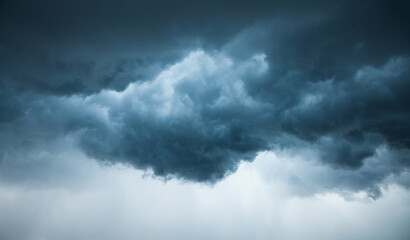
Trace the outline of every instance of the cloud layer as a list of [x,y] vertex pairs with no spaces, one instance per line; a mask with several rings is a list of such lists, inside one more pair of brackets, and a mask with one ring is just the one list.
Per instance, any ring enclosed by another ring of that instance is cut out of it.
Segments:
[[[183,1],[168,6],[154,3],[121,1],[113,5],[108,1],[59,3],[44,1],[33,6],[24,1],[5,1],[1,7],[0,68],[0,170],[6,180],[24,178],[27,170],[58,157],[65,145],[56,143],[69,138],[87,155],[104,163],[125,163],[140,169],[152,169],[156,176],[181,178],[185,180],[214,183],[236,170],[240,161],[252,161],[259,152],[269,150],[302,156],[307,161],[314,161],[340,174],[322,184],[328,189],[367,190],[376,197],[380,194],[379,187],[387,181],[408,185],[400,176],[409,171],[410,123],[409,99],[410,55],[408,20],[405,1],[352,3],[348,1],[331,3],[316,1],[308,6],[302,1],[289,4],[281,1],[254,3],[204,2],[197,5]],[[53,142],[54,150],[48,149]]]
[[[355,194],[347,199],[333,193],[319,194],[314,197],[295,197],[292,192],[300,193],[301,188],[306,191],[315,184],[315,177],[332,173],[322,166],[315,166],[303,159],[288,159],[275,156],[271,153],[262,153],[256,157],[254,162],[240,165],[236,173],[210,187],[191,182],[182,182],[175,179],[164,182],[144,176],[143,171],[118,166],[113,168],[101,168],[97,163],[87,160],[83,154],[75,154],[78,172],[70,175],[69,179],[64,182],[63,186],[29,187],[0,185],[0,238],[5,239],[98,239],[107,240],[120,238],[125,239],[247,239],[251,238],[300,240],[305,239],[327,239],[338,240],[346,239],[407,240],[410,233],[407,224],[410,219],[410,192],[396,186],[383,191],[383,196],[376,201],[370,200],[363,193]],[[296,185],[291,183],[297,181],[296,176],[303,180]],[[321,187],[319,178],[316,186]]]

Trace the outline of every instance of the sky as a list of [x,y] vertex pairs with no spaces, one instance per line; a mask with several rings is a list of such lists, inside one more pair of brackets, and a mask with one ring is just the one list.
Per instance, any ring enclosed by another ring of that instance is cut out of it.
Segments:
[[96,0],[50,1],[6,0],[0,2],[0,239],[251,239],[381,239],[406,240],[410,238],[410,180],[410,22],[408,1],[230,1],[166,1]]

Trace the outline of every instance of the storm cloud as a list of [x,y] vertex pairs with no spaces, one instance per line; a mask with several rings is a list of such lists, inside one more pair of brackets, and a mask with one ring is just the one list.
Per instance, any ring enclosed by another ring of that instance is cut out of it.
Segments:
[[151,169],[156,176],[175,177],[191,181],[215,183],[236,170],[240,161],[252,161],[260,151],[269,151],[302,154],[306,161],[315,161],[338,173],[325,179],[324,188],[330,189],[365,190],[377,198],[382,184],[388,181],[408,186],[408,182],[400,180],[401,174],[408,172],[410,165],[410,96],[410,33],[407,1],[320,2],[307,3],[300,1],[234,2],[218,1],[163,3],[140,1],[120,1],[114,4],[108,1],[75,1],[65,2],[43,1],[34,4],[23,1],[3,1],[0,12],[0,172],[7,172],[2,178],[16,179],[42,159],[57,158],[61,145],[50,151],[49,144],[69,137],[82,152],[104,164],[121,163],[145,170]]

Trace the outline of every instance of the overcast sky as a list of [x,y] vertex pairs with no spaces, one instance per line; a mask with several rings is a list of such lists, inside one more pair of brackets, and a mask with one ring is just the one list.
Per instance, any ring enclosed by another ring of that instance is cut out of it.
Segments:
[[379,239],[408,240],[410,235],[410,166],[410,4],[406,1],[142,1],[121,0],[54,1],[5,0],[0,3],[0,239],[311,239]]

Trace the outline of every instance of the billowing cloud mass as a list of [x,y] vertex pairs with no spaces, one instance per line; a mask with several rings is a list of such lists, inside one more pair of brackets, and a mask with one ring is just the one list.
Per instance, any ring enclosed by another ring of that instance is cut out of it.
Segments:
[[166,3],[151,1],[72,1],[65,2],[47,1],[34,2],[17,1],[2,1],[0,11],[0,177],[5,181],[17,182],[27,179],[37,179],[53,168],[42,167],[57,159],[68,160],[61,156],[67,139],[88,156],[104,164],[122,163],[139,169],[152,170],[154,175],[166,178],[175,177],[189,181],[215,183],[236,170],[240,161],[253,161],[258,152],[271,151],[322,165],[330,174],[322,174],[323,179],[316,179],[310,192],[329,190],[367,191],[372,197],[380,196],[380,187],[391,182],[409,187],[408,174],[410,167],[410,33],[407,1],[314,1],[310,3],[303,1],[251,1],[215,1]]

